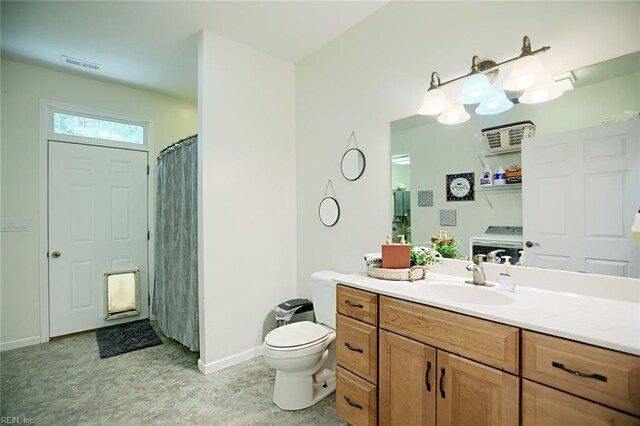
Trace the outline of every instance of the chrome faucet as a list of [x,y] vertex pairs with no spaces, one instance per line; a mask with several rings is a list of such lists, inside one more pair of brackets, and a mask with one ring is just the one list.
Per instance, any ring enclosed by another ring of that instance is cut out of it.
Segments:
[[494,250],[488,253],[487,256],[487,262],[490,263],[501,263],[501,258],[497,255],[500,253],[505,252],[505,250],[500,249],[498,250]]
[[465,282],[470,284],[482,286],[493,287],[494,285],[486,282],[485,274],[483,268],[483,258],[486,256],[483,254],[478,254],[473,257],[473,264],[470,264],[466,267],[468,271],[472,271],[473,275],[473,281],[467,280]]

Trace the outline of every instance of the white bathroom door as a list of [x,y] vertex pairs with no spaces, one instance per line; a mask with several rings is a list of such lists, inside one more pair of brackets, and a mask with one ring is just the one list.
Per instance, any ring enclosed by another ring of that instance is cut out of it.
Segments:
[[[87,330],[148,317],[147,152],[53,141],[49,141],[48,154],[49,283],[50,331],[51,337]],[[106,301],[105,272],[140,269],[140,288],[138,293],[140,310],[138,315],[106,322]]]
[[524,140],[522,152],[523,172],[523,224],[524,240],[540,245],[526,249],[527,265],[539,267],[627,277],[640,277],[640,245],[632,241],[630,234],[633,218],[640,205],[640,122],[636,120],[616,124],[612,124],[542,136]]

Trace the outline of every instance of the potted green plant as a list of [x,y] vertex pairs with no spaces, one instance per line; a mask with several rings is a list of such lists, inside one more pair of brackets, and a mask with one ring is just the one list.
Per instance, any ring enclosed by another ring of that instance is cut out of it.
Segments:
[[439,263],[441,256],[435,251],[431,248],[423,246],[414,246],[410,252],[411,262],[411,266],[430,266]]
[[456,238],[448,237],[443,237],[441,236],[435,239],[432,239],[432,248],[442,255],[442,257],[447,258],[458,259],[461,257],[459,251],[459,243]]

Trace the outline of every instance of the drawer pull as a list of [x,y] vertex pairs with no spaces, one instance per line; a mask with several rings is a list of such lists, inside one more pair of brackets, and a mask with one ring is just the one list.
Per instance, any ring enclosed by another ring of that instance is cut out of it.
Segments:
[[363,349],[355,348],[354,348],[347,342],[344,343],[345,347],[346,347],[350,350],[356,352],[363,353]]
[[348,396],[345,395],[344,398],[349,405],[358,409],[362,410],[363,408],[364,407],[356,403],[352,402],[351,401]]
[[607,382],[607,377],[596,373],[592,374],[586,374],[576,370],[571,369],[566,367],[561,363],[553,361],[551,365],[555,368],[558,368],[576,376],[584,378],[588,378],[598,380],[603,382]]
[[426,388],[428,392],[431,392],[431,386],[429,376],[431,368],[431,361],[427,361],[427,363],[425,375],[425,380]]
[[353,308],[359,308],[361,309],[365,307],[361,304],[352,304],[349,300],[345,300],[344,304],[345,303],[348,307],[349,306]]
[[445,368],[441,368],[441,374],[439,384],[440,393],[442,398],[444,399],[445,397],[445,392],[444,387],[443,380],[445,373]]

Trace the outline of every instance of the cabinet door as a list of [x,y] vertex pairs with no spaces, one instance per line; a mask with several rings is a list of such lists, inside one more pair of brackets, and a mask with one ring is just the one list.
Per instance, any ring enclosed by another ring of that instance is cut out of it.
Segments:
[[437,350],[437,357],[437,422],[437,426],[454,425],[518,425],[519,415],[519,378],[507,373],[443,351]]
[[640,425],[640,420],[612,409],[600,405],[530,381],[522,380],[523,426],[599,426],[612,425],[623,426]]
[[423,344],[380,329],[379,342],[379,425],[435,425],[436,361],[436,349]]

